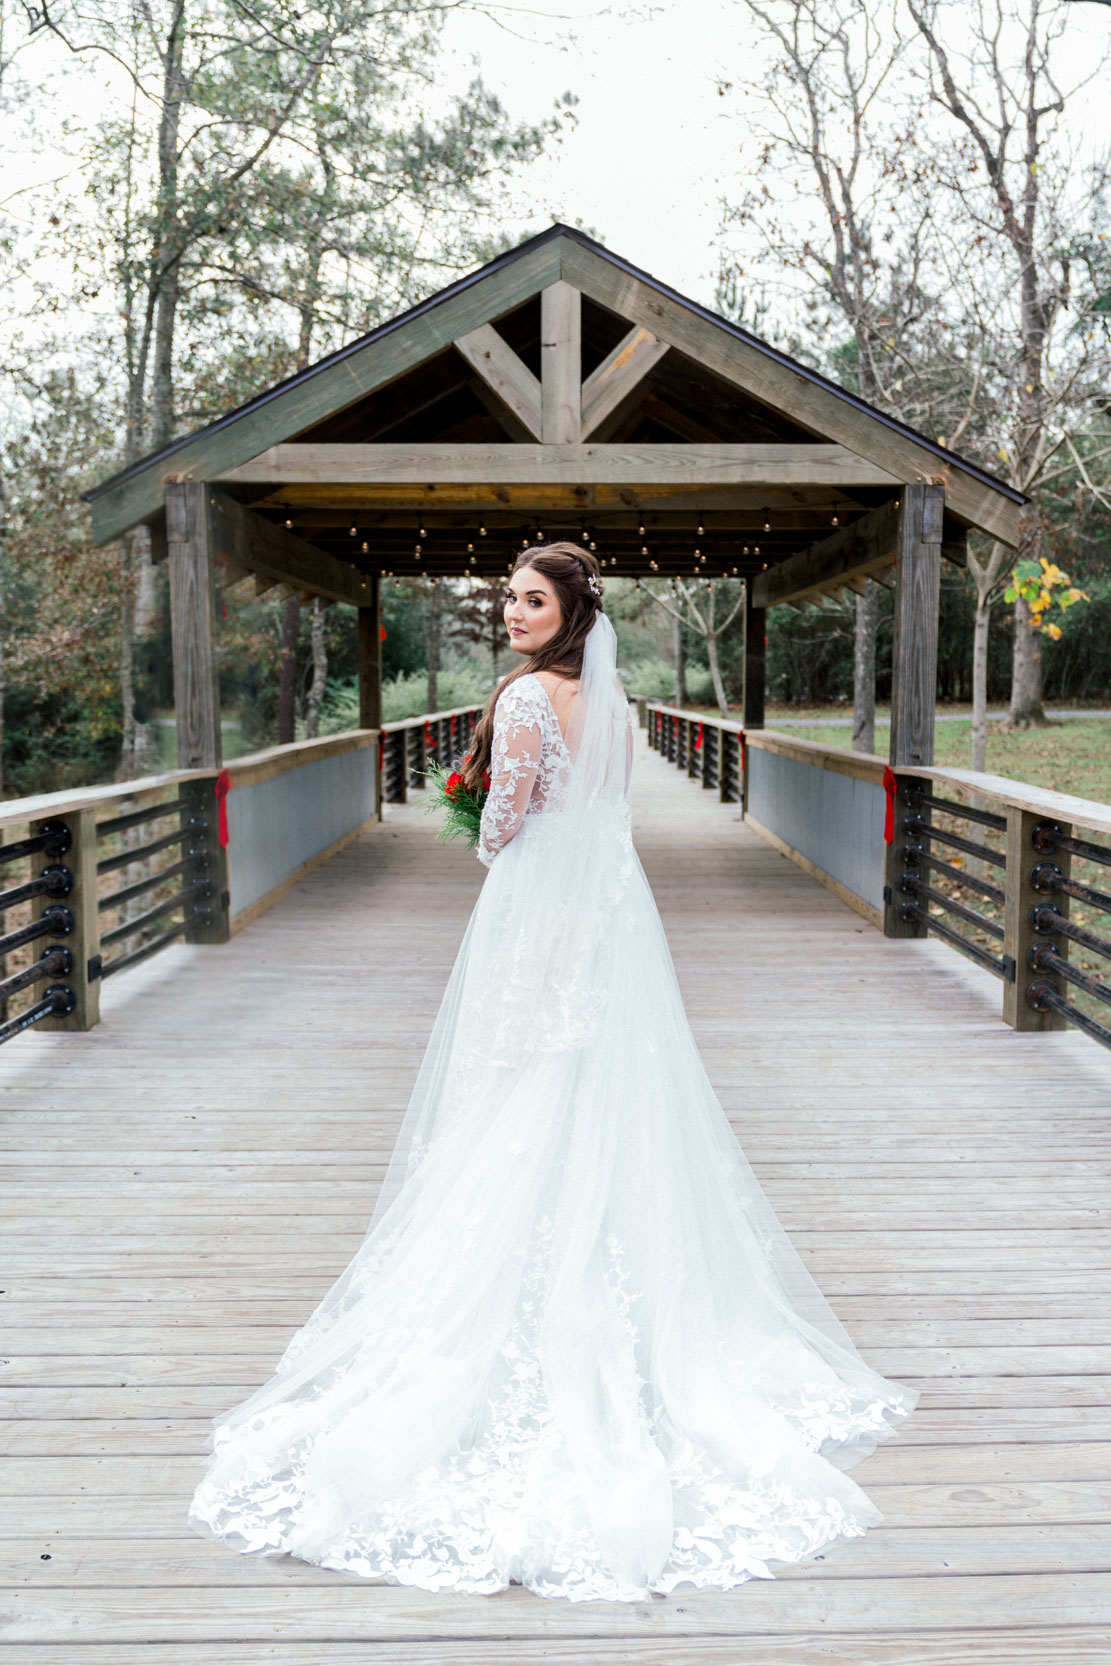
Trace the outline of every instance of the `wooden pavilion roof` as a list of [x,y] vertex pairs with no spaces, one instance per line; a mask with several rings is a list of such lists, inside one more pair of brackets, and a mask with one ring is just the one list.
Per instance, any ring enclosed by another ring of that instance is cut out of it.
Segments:
[[91,490],[95,534],[102,542],[146,521],[159,544],[168,482],[211,482],[235,564],[354,602],[367,575],[501,573],[524,542],[567,537],[593,544],[607,569],[621,576],[683,573],[757,575],[767,604],[797,594],[805,577],[848,582],[891,564],[892,508],[904,483],[943,483],[946,493],[945,552],[959,560],[964,531],[973,527],[1015,545],[1023,494],[747,332],[641,272],[578,230],[557,224],[376,330]]

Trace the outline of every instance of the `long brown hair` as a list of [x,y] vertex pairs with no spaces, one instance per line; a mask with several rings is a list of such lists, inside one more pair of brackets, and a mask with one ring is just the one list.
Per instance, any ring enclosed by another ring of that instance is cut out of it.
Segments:
[[[524,674],[549,669],[573,679],[581,675],[585,640],[602,605],[599,562],[594,554],[570,542],[558,542],[524,549],[517,558],[509,582],[524,568],[534,568],[551,580],[561,611],[561,625],[552,639],[496,686],[474,733],[469,759],[460,770],[467,790],[478,791],[490,766],[495,709],[499,696],[510,683]],[[598,595],[591,590],[591,578],[599,584]]]

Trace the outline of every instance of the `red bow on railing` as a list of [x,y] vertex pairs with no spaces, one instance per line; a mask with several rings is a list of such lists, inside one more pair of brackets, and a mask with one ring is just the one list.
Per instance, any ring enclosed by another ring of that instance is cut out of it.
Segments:
[[430,721],[426,720],[425,727],[425,745],[426,751],[435,751],[436,745]]
[[885,765],[882,779],[882,783],[886,796],[886,803],[884,833],[885,842],[890,845],[894,840],[894,814],[895,798],[898,791],[898,784],[897,779],[889,766]]
[[217,807],[217,836],[220,847],[226,849],[230,841],[230,836],[226,801],[231,785],[229,773],[226,768],[219,770],[214,783],[214,791]]
[[704,725],[700,720],[698,727],[695,742],[695,750],[701,749],[703,744]]
[[747,769],[747,749],[745,733],[742,730],[738,732],[739,752],[739,761],[741,774],[744,775]]
[[679,722],[678,717],[673,715],[672,724],[672,732],[673,736],[677,736],[678,732],[678,726]]
[[378,753],[378,769],[380,773],[384,766],[385,740],[385,735],[381,732],[379,736]]
[[454,739],[456,733],[457,717],[453,715],[450,719],[450,733],[452,738]]

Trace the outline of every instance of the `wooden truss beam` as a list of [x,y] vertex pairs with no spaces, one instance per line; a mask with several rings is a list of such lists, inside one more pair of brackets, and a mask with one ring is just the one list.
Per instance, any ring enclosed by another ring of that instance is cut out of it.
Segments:
[[793,556],[761,575],[754,583],[754,604],[764,608],[790,603],[813,601],[833,586],[877,576],[892,565],[897,555],[899,528],[898,500],[892,500],[837,532]]
[[224,493],[207,488],[214,561],[218,572],[225,567],[235,583],[247,572],[255,574],[258,594],[282,584],[299,593],[304,591],[357,606],[365,605],[367,589],[351,566],[312,546],[305,540],[265,519]]
[[610,418],[621,411],[668,350],[668,345],[641,326],[634,326],[603,362],[584,380],[582,388],[582,419],[581,438],[586,441]]
[[581,436],[581,294],[573,285],[560,281],[545,287],[541,297],[542,438],[547,445],[569,446],[579,444]]
[[541,383],[492,325],[485,324],[457,339],[454,345],[493,396],[497,407],[508,415],[511,424],[519,425],[527,438],[538,441],[542,438]]
[[803,486],[894,486],[902,484],[882,469],[838,445],[809,444],[673,445],[507,444],[503,445],[371,444],[281,444],[218,476],[225,483],[335,487],[413,484],[424,486],[578,485],[583,481],[636,488],[655,487],[680,489]]

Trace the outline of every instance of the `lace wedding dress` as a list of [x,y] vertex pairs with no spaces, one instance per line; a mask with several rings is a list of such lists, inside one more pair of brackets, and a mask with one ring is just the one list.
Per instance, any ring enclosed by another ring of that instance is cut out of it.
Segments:
[[437,1591],[490,1593],[517,1581],[548,1598],[637,1600],[683,1583],[727,1588],[860,1534],[883,1517],[845,1472],[891,1434],[918,1396],[867,1367],[791,1245],[742,1153],[704,1071],[684,1010],[659,915],[630,836],[629,794],[633,731],[616,675],[614,630],[600,611],[590,632],[566,743],[542,682],[529,673],[513,682],[497,703],[491,788],[477,854],[490,869],[462,941],[364,1245],[287,1348],[270,1383],[217,1422],[213,1455],[191,1507],[191,1524],[245,1552],[288,1553],[321,1566]]

